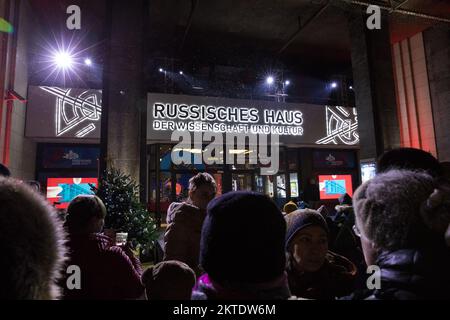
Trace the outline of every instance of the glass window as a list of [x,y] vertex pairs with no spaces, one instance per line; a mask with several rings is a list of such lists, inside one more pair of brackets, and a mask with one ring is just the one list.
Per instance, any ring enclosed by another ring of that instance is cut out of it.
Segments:
[[[193,170],[204,171],[206,170],[206,166],[203,160],[204,149],[198,148],[188,148],[182,149],[175,147],[172,151],[174,154],[174,156],[178,156],[187,161],[176,165],[174,163],[174,168],[178,170],[182,169],[187,170]],[[210,169],[218,165],[211,165]],[[218,157],[213,157],[216,158]]]
[[296,173],[290,173],[290,185],[291,197],[298,197],[299,195],[298,175],[297,173]]
[[256,189],[255,191],[260,193],[264,193],[264,177],[262,176],[256,175],[255,178],[255,185]]
[[291,170],[297,170],[298,166],[298,154],[297,149],[292,149],[288,150],[288,169]]
[[148,195],[149,201],[149,207],[150,212],[156,212],[156,184],[155,173],[150,173],[149,176],[149,197]]
[[232,190],[234,191],[243,190],[250,191],[252,190],[251,179],[251,174],[232,174]]
[[265,188],[265,194],[272,198],[274,197],[274,193],[273,178],[275,177],[271,176],[265,176],[266,181]]
[[279,171],[283,172],[284,171],[285,173],[286,167],[286,149],[282,147],[280,147],[279,150]]
[[277,197],[280,198],[286,198],[286,179],[285,175],[277,175],[276,181],[277,183]]
[[171,158],[171,151],[172,147],[169,145],[160,145],[159,155],[160,159],[159,160],[160,166],[160,170],[170,170],[172,161]]
[[166,223],[166,220],[167,210],[172,201],[171,195],[172,189],[172,183],[171,176],[170,172],[160,172],[160,185],[159,183],[160,191],[160,199],[159,203],[160,207],[161,221],[162,223]]
[[222,194],[222,174],[220,173],[214,173],[216,174],[212,174],[216,182],[217,189],[216,196],[218,196]]
[[176,201],[179,202],[186,201],[189,196],[188,191],[189,193],[189,180],[195,175],[191,173],[184,173],[182,174],[176,174],[176,181],[177,179],[176,186]]

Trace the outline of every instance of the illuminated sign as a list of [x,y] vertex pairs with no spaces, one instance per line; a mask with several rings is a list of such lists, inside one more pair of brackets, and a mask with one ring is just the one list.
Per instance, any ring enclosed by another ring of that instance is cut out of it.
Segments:
[[308,145],[332,145],[357,146],[359,139],[357,131],[358,123],[355,109],[336,106],[323,106],[303,104],[281,103],[265,101],[229,99],[209,97],[148,93],[148,103],[147,140],[169,141],[172,132],[200,132],[260,135],[278,135],[280,142]]
[[91,189],[91,184],[97,186],[98,182],[97,178],[47,178],[47,200],[51,203],[57,208],[67,208],[71,200],[72,200],[79,195],[94,194]]
[[369,162],[361,163],[361,179],[362,183],[368,181],[374,177],[375,177],[376,173],[376,164],[373,160],[373,162]]
[[[269,134],[290,135],[303,135],[302,122],[303,124],[302,112],[297,110],[277,110],[265,109],[261,111],[255,108],[237,107],[206,105],[167,103],[157,102],[153,104],[153,130],[170,131],[180,130],[181,131],[236,133]],[[265,125],[257,125],[262,120]]]
[[100,126],[102,95],[100,90],[72,89],[70,88],[66,89],[55,87],[46,87],[48,86],[34,87],[30,86],[28,93],[26,132],[27,137],[46,137],[69,138],[99,138],[100,132]]
[[[336,106],[327,106],[252,100],[230,99],[210,97],[148,93],[147,98],[147,139],[149,143],[156,141],[171,141],[171,132],[191,132],[245,134],[250,135],[277,135],[281,144],[295,144],[301,146],[311,146],[324,145],[357,147],[359,142],[357,113],[355,109]],[[100,139],[100,127],[102,96],[101,90],[88,90],[84,89],[29,86],[25,132],[27,137],[37,138],[84,139]]]
[[318,144],[337,144],[342,143],[346,145],[353,145],[359,143],[359,136],[357,132],[358,124],[356,111],[355,107],[351,110],[340,107],[334,107],[326,106],[326,122],[327,136],[315,142]]
[[352,175],[319,175],[319,184],[320,198],[321,200],[332,199],[339,199],[339,197],[346,193],[351,196],[353,195],[352,182]]

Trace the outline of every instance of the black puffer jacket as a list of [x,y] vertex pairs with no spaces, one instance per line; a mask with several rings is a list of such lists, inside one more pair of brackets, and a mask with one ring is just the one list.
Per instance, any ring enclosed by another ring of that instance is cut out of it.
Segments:
[[384,252],[378,257],[377,264],[381,270],[381,288],[377,290],[355,293],[349,299],[384,300],[406,300],[429,299],[450,299],[450,248],[436,248],[432,250],[423,251],[411,249],[404,249],[392,252]]

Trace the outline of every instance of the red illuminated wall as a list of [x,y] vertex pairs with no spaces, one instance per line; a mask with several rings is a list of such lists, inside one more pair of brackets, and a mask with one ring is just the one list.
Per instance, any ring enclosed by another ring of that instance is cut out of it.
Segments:
[[412,147],[421,149],[429,152],[436,156],[436,144],[434,130],[434,126],[429,88],[428,78],[422,32],[414,36],[406,39],[393,45],[393,58],[397,100],[397,107],[401,139],[401,145],[404,147]]

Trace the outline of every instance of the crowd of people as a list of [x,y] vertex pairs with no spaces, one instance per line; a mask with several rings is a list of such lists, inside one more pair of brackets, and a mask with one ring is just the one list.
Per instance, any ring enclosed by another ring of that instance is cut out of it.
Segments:
[[[0,164],[0,245],[4,258],[0,263],[0,299],[137,299],[160,300],[283,300],[287,299],[350,300],[387,300],[450,299],[450,182],[447,169],[430,154],[416,149],[403,148],[386,152],[377,162],[377,175],[357,188],[352,199],[348,194],[343,194],[333,212],[318,203],[311,204],[303,200],[288,202],[281,211],[267,195],[246,191],[228,192],[216,198],[216,183],[209,173],[199,173],[190,180],[188,201],[170,204],[167,215],[167,228],[164,234],[164,260],[144,270],[128,244],[117,246],[114,235],[103,231],[106,209],[101,199],[93,195],[78,196],[70,203],[64,225],[55,210],[38,192],[28,185],[11,177],[8,169]],[[365,272],[369,266],[378,268],[379,285],[369,286],[368,279],[372,274]],[[80,271],[79,285],[69,286],[69,282],[77,281],[68,270],[68,266],[77,266]]]

